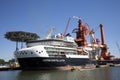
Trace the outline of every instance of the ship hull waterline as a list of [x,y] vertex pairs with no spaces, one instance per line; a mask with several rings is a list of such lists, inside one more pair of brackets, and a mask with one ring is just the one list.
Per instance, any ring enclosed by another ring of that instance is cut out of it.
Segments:
[[70,67],[75,66],[83,66],[90,63],[90,60],[87,58],[60,58],[46,57],[32,57],[30,58],[18,58],[18,61],[20,65],[21,69],[26,70],[35,70],[42,69],[40,70],[51,69],[64,69],[71,68],[67,66],[72,66]]

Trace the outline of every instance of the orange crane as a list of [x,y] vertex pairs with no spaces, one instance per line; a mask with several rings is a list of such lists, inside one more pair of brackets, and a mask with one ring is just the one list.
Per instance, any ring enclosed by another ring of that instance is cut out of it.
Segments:
[[101,45],[103,45],[103,47],[101,47],[101,53],[100,60],[111,60],[111,57],[114,57],[109,54],[111,53],[107,51],[108,49],[107,45],[105,43],[104,31],[103,26],[104,25],[100,24],[100,28],[101,36]]
[[71,32],[76,33],[76,37],[75,42],[77,43],[78,47],[81,46],[86,46],[87,44],[86,36],[87,36],[88,31],[88,27],[85,25],[83,25],[81,20],[79,18],[78,23],[78,28],[76,28]]
[[[100,24],[101,40],[101,44],[98,43],[100,42],[95,42],[94,40],[92,44],[88,44],[86,38],[87,34],[89,33],[91,35],[95,33],[93,31],[90,33],[87,25],[83,25],[81,20],[79,18],[78,23],[78,28],[76,28],[72,31],[75,33],[76,33],[76,37],[75,42],[77,43],[78,47],[85,46],[96,47],[100,47],[101,48],[101,52],[99,58],[101,60],[111,60],[111,57],[114,57],[110,55],[110,52],[108,52],[108,48],[106,44],[105,43],[104,31],[103,26],[104,25]],[[79,49],[78,49],[79,51],[81,50]],[[92,37],[94,38],[93,35]]]

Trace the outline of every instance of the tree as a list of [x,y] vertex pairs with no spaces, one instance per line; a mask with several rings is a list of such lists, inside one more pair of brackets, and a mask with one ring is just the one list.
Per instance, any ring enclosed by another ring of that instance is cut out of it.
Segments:
[[14,63],[15,62],[15,58],[14,60],[13,58],[8,61],[10,63]]
[[5,60],[4,59],[0,59],[0,65],[5,63]]

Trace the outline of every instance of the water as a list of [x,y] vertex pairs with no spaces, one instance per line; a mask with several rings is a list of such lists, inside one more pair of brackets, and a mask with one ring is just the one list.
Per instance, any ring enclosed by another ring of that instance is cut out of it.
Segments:
[[89,69],[78,70],[70,71],[61,71],[57,70],[41,71],[20,71],[22,70],[16,71],[0,71],[0,80],[120,80],[120,67],[109,67],[111,68],[107,67],[109,68],[105,68]]

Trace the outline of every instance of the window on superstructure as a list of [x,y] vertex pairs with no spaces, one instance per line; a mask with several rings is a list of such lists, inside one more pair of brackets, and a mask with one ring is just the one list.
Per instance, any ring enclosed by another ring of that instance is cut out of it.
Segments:
[[33,54],[33,52],[30,53]]
[[24,53],[27,54],[27,52]]

